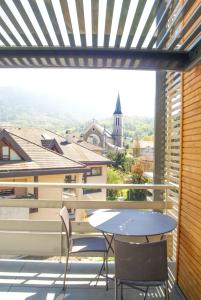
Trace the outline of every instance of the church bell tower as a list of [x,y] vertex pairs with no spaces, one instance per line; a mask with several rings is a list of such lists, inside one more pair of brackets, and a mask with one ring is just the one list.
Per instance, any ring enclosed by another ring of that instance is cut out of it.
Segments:
[[114,145],[119,147],[123,147],[123,115],[121,110],[121,106],[119,92],[117,98],[115,110],[113,114],[113,133]]

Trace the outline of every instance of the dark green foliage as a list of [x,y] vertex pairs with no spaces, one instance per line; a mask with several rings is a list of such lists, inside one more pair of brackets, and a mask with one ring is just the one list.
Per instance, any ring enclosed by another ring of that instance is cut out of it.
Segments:
[[127,173],[131,171],[131,166],[132,166],[134,162],[134,158],[126,153],[127,152],[111,152],[107,154],[108,158],[114,162],[114,167],[118,169],[123,172]]
[[[149,193],[147,190],[141,189],[143,190],[137,189],[133,190],[131,190],[127,192],[127,199],[130,200],[134,200],[141,201],[146,200],[146,198]],[[148,179],[144,176],[143,175],[139,176],[139,174],[135,173],[133,173],[131,179],[130,183],[135,184],[143,184],[148,183]]]
[[[132,139],[138,136],[139,139],[143,139],[144,136],[150,136],[154,134],[154,122],[153,118],[149,117],[129,116],[124,116],[123,122],[124,130],[123,132],[124,138],[126,144]],[[100,124],[105,126],[112,131],[112,126],[113,122],[112,118],[108,119],[107,119],[99,121]]]

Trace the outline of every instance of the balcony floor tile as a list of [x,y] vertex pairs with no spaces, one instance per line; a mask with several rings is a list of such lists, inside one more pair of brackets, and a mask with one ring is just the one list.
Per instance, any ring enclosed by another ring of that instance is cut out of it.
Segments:
[[[54,262],[15,260],[0,260],[0,287],[0,299],[5,300],[66,300],[64,299],[73,300],[105,300],[114,299],[114,285],[111,279],[109,283],[109,291],[105,291],[105,278],[100,278],[97,286],[94,286],[96,275],[102,263],[88,262],[70,261],[70,271],[68,275],[68,287],[64,295],[62,290],[64,263]],[[124,288],[124,299],[129,300],[138,300],[143,299],[144,295],[142,293],[130,288]],[[182,300],[182,296],[178,293],[173,281],[172,265],[170,265],[170,284],[171,288],[170,295],[170,300]],[[162,288],[150,288],[148,295],[147,300],[154,299],[160,300],[164,299]],[[114,264],[110,262],[110,276],[113,276]]]

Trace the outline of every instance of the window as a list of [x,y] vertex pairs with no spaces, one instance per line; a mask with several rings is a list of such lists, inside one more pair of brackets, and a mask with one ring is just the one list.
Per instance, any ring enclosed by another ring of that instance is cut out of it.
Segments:
[[84,195],[89,194],[101,192],[101,189],[85,189],[84,187],[83,192]]
[[9,160],[9,147],[7,146],[2,146],[2,159],[5,160]]
[[14,195],[14,188],[8,187],[0,187],[0,197],[5,196]]
[[64,182],[67,183],[76,183],[76,176],[74,175],[66,175],[64,179]]
[[20,158],[18,154],[12,149],[10,149],[10,160],[20,160]]
[[92,174],[88,175],[88,172],[87,175],[90,176],[101,176],[102,174],[102,168],[100,167],[92,167],[91,169],[91,173]]
[[17,161],[21,160],[20,156],[11,148],[7,145],[3,145],[0,150],[1,150],[0,153],[1,151],[0,155],[0,159],[6,161],[10,160],[15,161],[15,160]]
[[[66,175],[64,179],[64,183],[76,183],[76,175]],[[64,188],[63,191],[70,194],[75,193],[75,190],[74,189]]]

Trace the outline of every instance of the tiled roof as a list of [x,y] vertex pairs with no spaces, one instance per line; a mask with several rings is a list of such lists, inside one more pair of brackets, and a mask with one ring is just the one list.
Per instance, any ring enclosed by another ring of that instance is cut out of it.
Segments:
[[103,151],[103,148],[99,146],[89,143],[85,141],[77,141],[76,143],[81,146],[86,148],[92,151]]
[[112,137],[112,133],[107,129],[103,126],[95,122],[94,122],[92,123],[91,123],[85,131],[85,133],[91,129],[91,127],[93,127],[97,129],[101,134],[105,134],[106,136],[110,138]]
[[37,128],[16,128],[10,127],[6,129],[11,133],[15,134],[33,142],[39,145],[41,145],[42,135],[44,135],[48,137],[48,139],[55,139],[62,150],[63,151],[63,155],[68,158],[82,163],[92,162],[103,163],[103,164],[108,163],[109,165],[110,161],[107,158],[92,151],[81,145],[74,143],[70,143],[66,142],[64,137],[53,132],[45,129]]
[[57,153],[47,149],[23,138],[16,135],[10,132],[9,133],[10,137],[23,149],[30,158],[31,161],[14,161],[5,163],[5,161],[0,164],[1,171],[6,170],[26,170],[47,169],[72,169],[77,168],[81,169],[85,168],[85,165],[70,159]]

